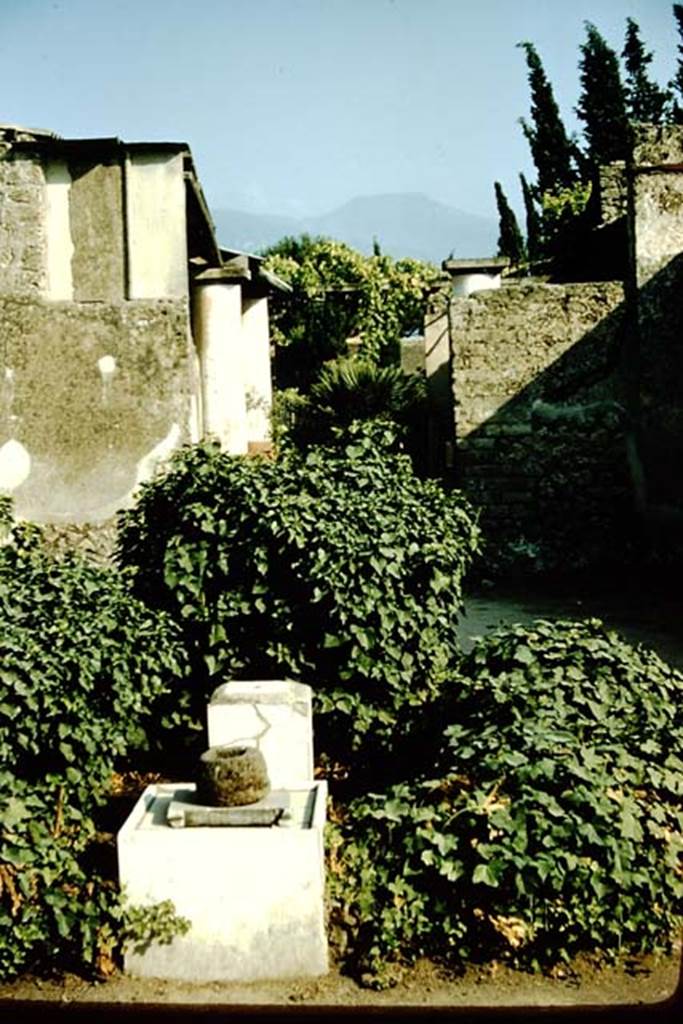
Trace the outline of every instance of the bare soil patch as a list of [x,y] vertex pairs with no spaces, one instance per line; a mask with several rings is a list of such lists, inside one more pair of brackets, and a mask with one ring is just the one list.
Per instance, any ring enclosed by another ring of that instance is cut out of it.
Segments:
[[649,956],[628,960],[617,966],[596,966],[587,959],[577,960],[568,971],[552,976],[524,973],[499,964],[469,967],[463,974],[455,974],[428,961],[419,961],[394,988],[382,991],[363,988],[333,967],[325,977],[272,982],[196,984],[132,978],[118,972],[104,982],[91,982],[70,974],[54,979],[25,976],[10,984],[0,985],[0,998],[11,1020],[11,1001],[33,1001],[74,1004],[127,1004],[227,1006],[293,1006],[297,1005],[367,1007],[515,1007],[651,1005],[670,999],[678,987],[680,968],[680,946],[672,956],[658,958]]

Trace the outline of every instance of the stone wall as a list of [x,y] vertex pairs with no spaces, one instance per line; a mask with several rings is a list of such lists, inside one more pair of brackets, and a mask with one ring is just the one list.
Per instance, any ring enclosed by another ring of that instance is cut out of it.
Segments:
[[30,295],[41,295],[46,286],[45,184],[44,172],[38,156],[32,157],[25,153],[19,158],[14,157],[9,146],[0,143],[0,286],[3,294]]
[[631,233],[632,255],[631,282],[634,299],[634,327],[630,355],[632,396],[637,413],[637,428],[631,437],[631,452],[635,489],[641,515],[646,524],[676,541],[683,529],[683,323],[683,126],[639,126],[634,129],[633,160],[631,170]]
[[503,543],[534,551],[542,543],[563,551],[576,545],[577,554],[585,544],[585,534],[567,535],[567,528],[581,530],[580,522],[601,523],[616,543],[620,535],[613,520],[614,505],[628,494],[628,467],[622,429],[627,418],[621,387],[621,359],[624,324],[624,288],[619,282],[559,285],[535,283],[510,284],[502,289],[450,300],[449,318],[456,446],[454,479],[482,512],[483,528]]
[[191,439],[193,410],[197,394],[196,368],[186,302],[168,300],[129,302],[120,304],[56,302],[0,297],[0,489],[12,493],[17,516],[42,523],[104,522],[130,500],[133,491],[180,444]]

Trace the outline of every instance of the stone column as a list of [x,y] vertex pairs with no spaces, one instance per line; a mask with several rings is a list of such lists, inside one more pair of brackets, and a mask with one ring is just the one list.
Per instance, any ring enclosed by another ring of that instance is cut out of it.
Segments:
[[266,297],[244,299],[242,305],[242,337],[243,375],[245,391],[247,426],[247,440],[250,445],[259,446],[267,444],[271,438],[271,425],[270,418],[272,403],[272,391],[268,310],[268,301]]
[[216,436],[224,450],[232,454],[245,454],[248,448],[247,417],[243,372],[242,309],[241,288],[239,284],[230,284],[220,280],[195,281],[193,296],[193,317],[195,338],[199,354],[204,434]]

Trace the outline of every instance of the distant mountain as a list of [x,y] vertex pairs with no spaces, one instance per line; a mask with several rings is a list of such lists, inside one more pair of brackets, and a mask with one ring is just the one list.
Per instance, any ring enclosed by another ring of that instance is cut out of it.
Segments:
[[406,193],[356,197],[331,212],[315,217],[299,218],[252,214],[234,210],[218,209],[213,212],[220,243],[226,247],[257,252],[287,235],[299,235],[304,232],[331,237],[344,242],[365,253],[371,252],[374,238],[378,240],[383,252],[396,258],[407,256],[431,261],[438,264],[452,253],[456,256],[467,257],[490,256],[496,252],[498,227],[496,220],[467,213],[418,193]]

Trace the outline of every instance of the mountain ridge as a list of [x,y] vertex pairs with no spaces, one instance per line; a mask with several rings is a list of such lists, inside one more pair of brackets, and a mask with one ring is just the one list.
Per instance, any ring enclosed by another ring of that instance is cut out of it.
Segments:
[[216,208],[213,215],[220,244],[229,248],[258,252],[288,235],[297,236],[304,233],[329,237],[345,242],[362,252],[370,253],[376,238],[383,252],[395,258],[411,257],[439,264],[451,255],[466,257],[491,256],[497,249],[497,224],[494,219],[466,212],[433,199],[421,192],[409,192],[356,196],[330,211],[317,216],[303,217],[251,213],[229,208]]

